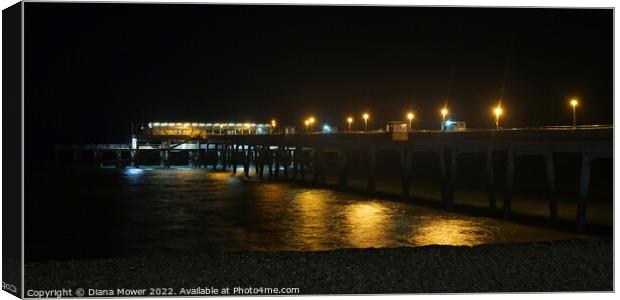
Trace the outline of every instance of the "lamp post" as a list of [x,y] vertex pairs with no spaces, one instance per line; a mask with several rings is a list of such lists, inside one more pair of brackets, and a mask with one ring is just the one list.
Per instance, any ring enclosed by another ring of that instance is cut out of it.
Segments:
[[367,131],[367,127],[369,115],[368,113],[364,113],[363,116],[364,121],[365,125],[365,131]]
[[306,133],[308,133],[310,121],[309,120],[305,120],[304,122],[306,127]]
[[446,115],[448,114],[448,110],[445,106],[444,108],[442,108],[440,112],[441,112],[442,117],[441,130],[444,131],[445,131],[446,127],[445,129]]
[[503,111],[503,110],[499,104],[494,110],[495,118],[496,116],[495,120],[496,130],[499,130],[499,124],[500,116],[502,115]]
[[276,132],[276,121],[277,120],[273,119],[271,121],[272,130],[272,134]]
[[352,117],[348,117],[347,119],[348,127],[348,131],[351,132],[351,127],[353,120],[353,118]]
[[413,120],[415,116],[414,113],[410,112],[407,114],[407,118],[409,122],[409,132],[413,131],[412,130],[412,120]]
[[310,117],[308,120],[309,122],[311,131],[313,131],[313,125],[315,121],[314,117]]
[[576,107],[579,105],[579,101],[576,99],[571,99],[570,102],[571,107],[572,105],[573,119],[573,129],[577,128],[576,127]]

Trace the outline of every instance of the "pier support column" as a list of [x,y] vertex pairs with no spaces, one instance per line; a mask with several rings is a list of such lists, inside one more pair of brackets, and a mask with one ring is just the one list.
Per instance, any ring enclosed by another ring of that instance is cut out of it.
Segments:
[[169,168],[169,150],[167,149],[160,149],[160,166],[165,168]]
[[275,165],[274,178],[277,179],[279,178],[281,161],[282,157],[282,147],[280,146],[278,146],[277,150],[274,151],[274,163]]
[[586,228],[586,214],[587,202],[589,190],[590,171],[591,163],[591,159],[585,151],[582,155],[581,169],[580,173],[579,196],[577,211],[577,228],[578,232],[584,232]]
[[445,158],[445,150],[446,149],[442,148],[439,151],[439,155],[440,177],[440,185],[441,199],[445,206],[447,207],[449,206],[449,202],[447,190],[448,180],[448,173]]
[[139,166],[139,147],[138,147],[134,149],[130,149],[131,162],[131,166],[135,168],[138,168]]
[[505,219],[509,219],[511,215],[511,208],[512,196],[514,180],[514,164],[515,154],[513,150],[508,150],[507,155],[506,175],[505,182],[504,194],[503,203],[503,216]]
[[548,191],[549,211],[550,217],[553,221],[557,219],[557,200],[555,178],[554,163],[553,152],[550,152],[545,155],[547,176]]
[[258,145],[253,145],[252,148],[252,162],[254,165],[255,170],[255,174],[257,174],[257,176],[260,170],[259,163]]
[[322,171],[322,149],[320,148],[315,148],[313,154],[314,180],[314,182],[324,182],[324,175]]
[[213,158],[214,158],[213,162],[213,166],[212,170],[215,171],[216,171],[217,167],[221,160],[220,158],[221,156],[220,146],[219,144],[215,144],[214,146],[213,153],[214,153]]
[[201,166],[203,166],[206,170],[208,167],[208,154],[209,144],[207,143],[204,144],[205,148],[204,150],[200,150],[201,156],[201,161],[200,159]]
[[235,175],[236,175],[237,171],[238,159],[239,152],[238,154],[238,146],[239,145],[235,144],[233,145],[232,146],[231,160],[232,168],[232,174]]
[[273,150],[271,150],[271,146],[267,146],[266,153],[265,157],[268,165],[267,164],[267,169],[269,172],[269,178],[273,178]]
[[339,163],[338,167],[339,175],[339,185],[340,189],[345,190],[347,189],[348,183],[348,174],[349,158],[350,154],[349,149],[345,148],[341,148],[340,150],[339,148]]
[[290,161],[290,151],[287,146],[283,147],[282,158],[283,175],[284,179],[288,179],[288,172]]
[[401,176],[402,187],[403,197],[406,201],[410,199],[410,185],[411,181],[412,163],[412,151],[406,148],[402,148],[400,152]]
[[227,144],[222,144],[221,147],[220,156],[221,170],[224,171],[226,170],[227,158],[228,151],[227,150]]
[[299,158],[299,166],[300,180],[305,181],[305,169],[306,161],[305,154],[303,148],[300,149]]
[[212,166],[213,164],[212,170],[215,171],[216,171],[219,160],[219,155],[220,157],[219,149],[218,151],[219,146],[218,144],[214,144],[214,148],[212,154],[213,152],[212,159]]
[[496,193],[494,173],[493,160],[493,150],[489,149],[486,154],[486,170],[487,180],[488,200],[490,209],[495,210],[496,208]]
[[269,178],[273,178],[274,174],[273,169],[273,152],[270,147],[271,146],[267,146],[265,149],[265,161],[268,165],[268,174]]
[[374,193],[376,190],[375,174],[376,170],[376,150],[373,148],[368,148],[367,150],[368,166],[368,179],[367,188],[370,193]]
[[263,179],[264,168],[265,158],[265,151],[264,146],[259,146],[261,147],[259,151],[258,152],[259,170],[259,179]]
[[248,145],[248,150],[247,148],[246,150],[244,145],[243,156],[243,162],[244,174],[246,178],[249,178],[250,160],[250,150]]
[[103,167],[103,151],[99,149],[95,149],[93,150],[94,162],[95,166],[102,167]]
[[195,151],[193,150],[188,150],[188,166],[191,168],[195,167]]
[[452,149],[450,156],[450,165],[449,180],[447,186],[447,209],[453,209],[454,203],[454,199],[456,184],[458,165],[457,159],[459,154],[456,149]]
[[293,153],[293,172],[292,176],[294,180],[297,180],[298,179],[298,175],[300,156],[299,154],[300,148],[297,144]]
[[197,140],[197,149],[195,150],[194,159],[194,167],[196,168],[200,168],[201,166],[202,158],[202,153],[201,144],[200,140]]
[[122,158],[122,150],[118,149],[120,150],[116,150],[116,167],[117,169],[121,169],[124,168],[124,164]]

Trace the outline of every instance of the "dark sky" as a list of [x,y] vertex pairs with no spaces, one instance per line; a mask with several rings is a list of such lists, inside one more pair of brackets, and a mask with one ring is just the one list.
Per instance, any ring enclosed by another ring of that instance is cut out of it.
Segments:
[[496,103],[505,78],[504,106],[506,113],[503,123],[507,127],[571,123],[571,113],[566,101],[574,95],[582,100],[577,119],[582,123],[613,123],[613,10],[375,7],[357,7],[128,4],[59,4],[25,3],[26,26],[25,87],[27,137],[45,139],[61,142],[127,142],[131,123],[143,120],[218,122],[223,121],[266,121],[276,117],[281,123],[301,126],[303,118],[311,114],[321,122],[342,126],[347,114],[359,117],[364,110],[370,111],[374,127],[383,126],[385,120],[403,120],[406,109],[417,111],[417,128],[438,128],[439,109],[447,100],[453,119],[466,121],[469,127],[492,127],[491,106]]

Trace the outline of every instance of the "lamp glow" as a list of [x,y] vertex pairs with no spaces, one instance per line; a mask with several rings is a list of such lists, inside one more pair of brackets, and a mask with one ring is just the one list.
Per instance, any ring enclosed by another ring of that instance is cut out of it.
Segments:
[[444,131],[445,131],[446,127],[445,125],[446,121],[446,115],[448,114],[448,110],[447,107],[443,107],[440,112],[442,116],[441,130]]
[[498,106],[494,108],[493,112],[494,112],[496,118],[495,119],[496,130],[499,130],[499,125],[500,117],[503,113],[503,108],[502,110],[501,105],[498,104]]
[[572,106],[573,116],[573,130],[576,126],[576,108],[579,104],[579,103],[578,99],[574,98],[570,100],[570,105]]
[[573,99],[570,101],[570,105],[573,107],[579,106],[578,105],[579,103],[577,99]]
[[409,122],[409,131],[413,130],[412,129],[412,121],[415,117],[415,116],[413,112],[409,112],[407,115],[407,118]]

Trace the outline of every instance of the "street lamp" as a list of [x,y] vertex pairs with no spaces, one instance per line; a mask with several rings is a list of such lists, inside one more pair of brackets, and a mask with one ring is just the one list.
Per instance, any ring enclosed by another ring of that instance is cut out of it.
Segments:
[[503,110],[499,104],[498,105],[494,110],[494,113],[496,118],[495,119],[496,130],[499,130],[499,123],[500,117],[503,113]]
[[369,115],[368,113],[364,113],[363,116],[363,117],[365,124],[365,131],[367,131],[367,127]]
[[412,120],[413,120],[415,116],[414,113],[410,112],[407,114],[407,118],[409,122],[409,129],[410,133],[412,129]]
[[573,116],[573,128],[577,127],[576,126],[576,108],[579,104],[579,102],[576,98],[570,100],[570,105],[572,106]]
[[448,114],[448,110],[445,106],[444,108],[442,108],[440,112],[441,112],[442,117],[441,130],[444,131],[445,131],[446,114],[447,115]]
[[274,133],[276,128],[276,121],[277,120],[273,119],[271,120],[272,132],[273,133]]
[[353,120],[353,118],[352,117],[348,117],[347,120],[348,125],[348,129],[349,133],[351,131],[351,127]]
[[315,121],[314,117],[310,117],[309,120],[309,122],[311,130],[313,130],[313,125]]
[[310,121],[309,120],[305,120],[304,122],[306,127],[306,132],[308,132]]

